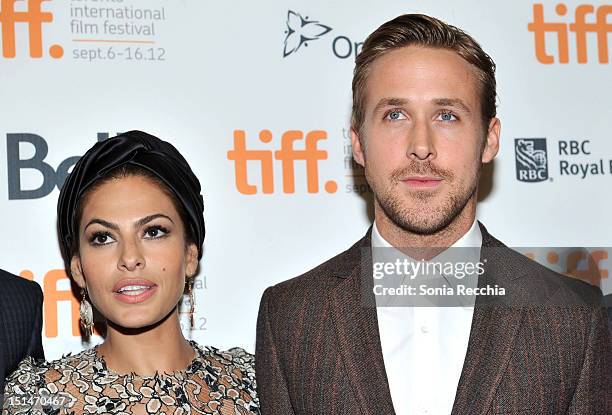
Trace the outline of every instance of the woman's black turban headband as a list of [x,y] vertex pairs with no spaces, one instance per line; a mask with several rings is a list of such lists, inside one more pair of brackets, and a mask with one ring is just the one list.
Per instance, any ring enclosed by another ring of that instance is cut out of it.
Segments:
[[75,215],[79,201],[88,187],[114,169],[124,165],[131,165],[146,169],[163,181],[175,195],[187,214],[188,222],[184,226],[190,229],[198,248],[199,258],[201,258],[205,229],[203,215],[203,202],[200,183],[187,162],[174,146],[156,137],[140,131],[130,131],[96,144],[81,157],[66,180],[60,192],[57,211],[58,217],[58,231],[65,257],[70,260],[71,247],[78,235]]

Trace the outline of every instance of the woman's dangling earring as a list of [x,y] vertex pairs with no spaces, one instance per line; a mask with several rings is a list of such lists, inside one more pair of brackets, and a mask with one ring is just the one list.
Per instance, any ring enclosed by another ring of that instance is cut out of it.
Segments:
[[190,309],[189,313],[190,319],[190,328],[193,329],[194,327],[194,320],[195,304],[195,300],[193,287],[194,283],[194,278],[188,276],[188,283],[187,281],[190,303]]
[[87,299],[87,292],[85,288],[81,288],[81,292],[80,313],[80,322],[84,332],[87,337],[89,337],[92,335],[94,323],[93,320],[93,309],[91,304]]

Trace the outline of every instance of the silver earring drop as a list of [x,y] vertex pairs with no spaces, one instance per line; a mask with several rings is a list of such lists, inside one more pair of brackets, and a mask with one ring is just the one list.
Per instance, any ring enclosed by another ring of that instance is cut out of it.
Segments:
[[90,337],[92,335],[94,322],[93,321],[93,309],[91,304],[87,299],[87,293],[86,289],[82,288],[81,291],[80,314],[80,322],[84,332],[86,336]]

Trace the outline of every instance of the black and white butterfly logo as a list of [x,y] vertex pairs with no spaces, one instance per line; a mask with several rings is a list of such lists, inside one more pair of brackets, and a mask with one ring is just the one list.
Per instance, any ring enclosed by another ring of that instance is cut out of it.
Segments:
[[331,27],[321,24],[317,21],[312,20],[308,20],[308,16],[302,17],[299,13],[289,10],[287,16],[286,25],[287,23],[286,37],[284,43],[283,57],[286,57],[293,53],[298,51],[302,45],[308,46],[307,42],[318,39],[332,30]]

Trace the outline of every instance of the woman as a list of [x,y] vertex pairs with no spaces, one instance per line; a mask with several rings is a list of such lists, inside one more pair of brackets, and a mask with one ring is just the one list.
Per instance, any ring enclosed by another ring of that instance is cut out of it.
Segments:
[[107,319],[107,333],[103,344],[77,354],[47,363],[27,358],[8,380],[3,414],[71,414],[94,413],[129,414],[259,414],[253,356],[238,348],[223,353],[211,347],[203,348],[183,337],[179,321],[178,304],[186,288],[190,291],[202,252],[204,234],[203,205],[199,182],[185,160],[171,144],[140,131],[132,131],[96,144],[79,160],[62,188],[58,203],[58,228],[63,253],[73,279],[82,292],[81,323],[87,333],[93,326],[92,304]]

